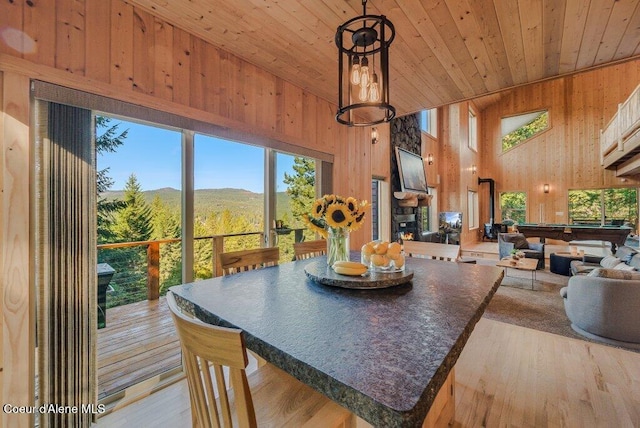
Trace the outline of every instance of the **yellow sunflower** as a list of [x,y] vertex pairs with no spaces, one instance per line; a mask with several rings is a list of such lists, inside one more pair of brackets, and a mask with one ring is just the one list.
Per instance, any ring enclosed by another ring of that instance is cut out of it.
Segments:
[[327,206],[336,202],[336,195],[330,194],[332,195],[324,195],[322,199],[322,201],[323,199],[326,206]]
[[357,214],[358,210],[359,204],[356,198],[352,197],[348,197],[346,200],[345,204],[346,204],[348,209],[354,216]]
[[364,223],[365,213],[366,212],[362,211],[355,216],[353,221],[351,225],[351,231],[355,231],[359,229],[362,225]]
[[319,199],[314,202],[314,203],[312,207],[312,211],[311,216],[312,214],[313,218],[318,219],[322,218],[325,213],[325,203],[323,199]]
[[305,224],[312,230],[318,233],[325,238],[327,237],[327,232],[325,228],[313,221],[312,217],[311,219],[307,214],[303,214],[302,218]]
[[332,204],[327,207],[325,215],[325,219],[327,223],[330,227],[336,228],[347,227],[353,221],[353,217],[351,213],[348,209],[346,205],[342,204]]

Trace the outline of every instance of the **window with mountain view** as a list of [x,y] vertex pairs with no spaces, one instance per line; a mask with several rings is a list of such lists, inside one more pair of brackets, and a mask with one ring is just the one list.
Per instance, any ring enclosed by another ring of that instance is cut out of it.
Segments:
[[544,131],[549,128],[549,114],[547,110],[533,112],[501,118],[502,151],[506,151],[522,143]]

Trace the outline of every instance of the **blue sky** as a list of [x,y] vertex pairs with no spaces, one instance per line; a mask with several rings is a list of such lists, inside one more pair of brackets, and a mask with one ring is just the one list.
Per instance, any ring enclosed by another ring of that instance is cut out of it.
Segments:
[[[135,174],[143,190],[151,190],[166,187],[181,189],[181,134],[177,131],[113,119],[109,125],[119,123],[118,131],[129,130],[124,144],[114,153],[100,153],[97,159],[98,169],[109,168],[109,175],[115,183],[110,190],[122,190],[131,173]],[[195,148],[194,183],[196,189],[229,187],[246,189],[258,193],[263,193],[264,149],[246,144],[239,144],[218,138],[201,135],[195,135]],[[283,154],[278,156],[277,191],[283,191],[287,188],[282,181],[285,171],[292,173],[293,156]]]

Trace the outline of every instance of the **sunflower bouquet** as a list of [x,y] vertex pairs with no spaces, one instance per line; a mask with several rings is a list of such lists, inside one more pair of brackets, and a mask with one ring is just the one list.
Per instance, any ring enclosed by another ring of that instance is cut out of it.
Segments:
[[359,201],[352,197],[345,198],[341,196],[330,194],[316,200],[313,205],[311,214],[302,216],[305,223],[313,230],[317,232],[327,240],[327,261],[330,266],[336,261],[345,260],[349,260],[349,245],[348,240],[349,232],[359,229],[363,224],[366,212],[369,206],[367,200]]

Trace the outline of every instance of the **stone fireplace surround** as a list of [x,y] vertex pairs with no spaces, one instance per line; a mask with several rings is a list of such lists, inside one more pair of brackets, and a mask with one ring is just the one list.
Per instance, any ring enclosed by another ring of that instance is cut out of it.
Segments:
[[392,119],[390,123],[390,132],[391,138],[390,151],[391,166],[390,164],[391,208],[391,239],[395,241],[400,240],[400,232],[411,232],[414,236],[414,240],[433,240],[433,236],[426,234],[423,236],[422,224],[422,211],[421,207],[401,207],[398,200],[393,196],[394,192],[400,192],[401,190],[399,173],[395,150],[395,146],[421,155],[421,131],[420,127],[419,114],[414,114]]

